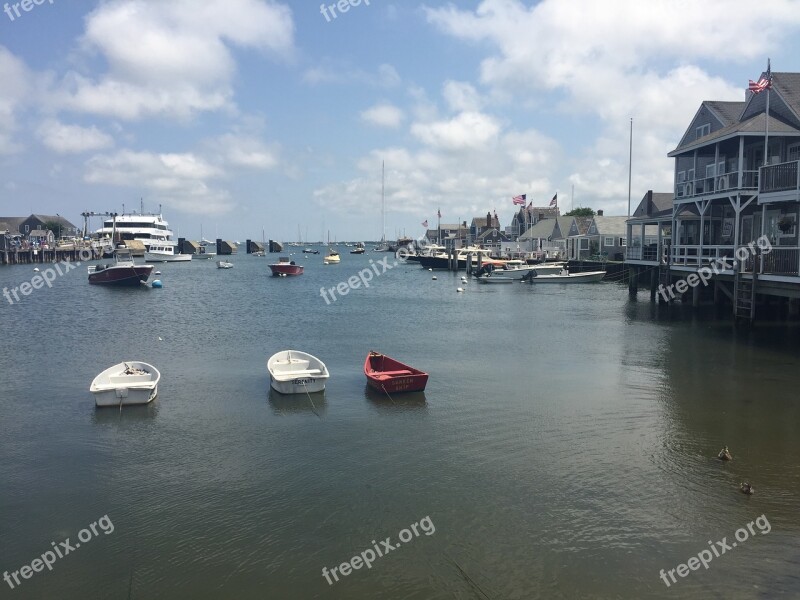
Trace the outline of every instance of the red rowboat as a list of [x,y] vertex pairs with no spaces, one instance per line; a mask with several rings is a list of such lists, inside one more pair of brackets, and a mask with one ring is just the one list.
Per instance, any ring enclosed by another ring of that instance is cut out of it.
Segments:
[[428,380],[428,374],[377,352],[370,351],[365,360],[364,371],[369,386],[379,391],[384,391],[390,393],[424,391]]
[[298,265],[287,257],[280,257],[278,263],[274,263],[269,265],[272,272],[273,276],[291,276],[303,274],[304,268],[302,265]]

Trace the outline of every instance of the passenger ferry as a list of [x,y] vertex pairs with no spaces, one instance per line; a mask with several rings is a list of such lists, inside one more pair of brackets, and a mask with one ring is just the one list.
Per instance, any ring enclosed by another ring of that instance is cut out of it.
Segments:
[[[134,240],[143,242],[146,252],[151,252],[151,246],[155,244],[161,247],[169,246],[176,247],[178,242],[172,240],[173,231],[169,229],[168,223],[163,218],[161,214],[145,213],[138,213],[124,214],[116,216],[115,223],[111,218],[104,220],[103,227],[94,232],[101,238],[106,237],[111,238],[115,230],[119,241]],[[171,254],[175,255],[175,249]],[[113,228],[116,223],[116,229]]]

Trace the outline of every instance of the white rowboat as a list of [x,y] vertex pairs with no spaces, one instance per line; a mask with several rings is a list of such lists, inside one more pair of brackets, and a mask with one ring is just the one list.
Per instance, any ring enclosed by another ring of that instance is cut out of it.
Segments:
[[127,361],[113,366],[100,373],[91,383],[90,391],[95,397],[96,407],[144,404],[151,402],[157,395],[157,387],[161,376],[159,371],[150,364],[138,361]]
[[557,274],[539,275],[531,278],[527,281],[532,284],[551,283],[564,283],[568,284],[577,283],[591,283],[601,281],[605,275],[605,271],[596,271],[592,272],[586,272],[570,274]]
[[293,350],[286,350],[277,353],[270,357],[267,364],[271,382],[271,387],[276,391],[283,394],[299,394],[324,391],[329,374],[327,367],[320,359],[304,352]]

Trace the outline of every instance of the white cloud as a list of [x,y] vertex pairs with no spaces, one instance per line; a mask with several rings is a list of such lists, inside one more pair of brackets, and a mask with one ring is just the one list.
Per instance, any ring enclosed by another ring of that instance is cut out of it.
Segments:
[[254,137],[246,135],[226,134],[217,139],[215,144],[222,152],[222,159],[232,166],[260,170],[266,170],[274,168],[279,162],[277,148],[270,148],[260,140]]
[[[768,53],[800,24],[800,11],[795,0],[772,0],[765,6],[741,0],[716,0],[676,3],[672,0],[599,0],[590,4],[582,0],[543,0],[530,7],[517,0],[483,0],[473,12],[451,4],[443,8],[425,8],[428,20],[446,34],[463,41],[488,43],[494,52],[482,61],[479,78],[495,98],[510,99],[523,98],[527,107],[540,114],[547,111],[566,120],[578,116],[600,117],[601,126],[598,138],[581,143],[571,178],[580,192],[615,200],[619,210],[627,200],[628,129],[630,116],[634,118],[634,181],[640,189],[671,190],[671,162],[665,154],[674,147],[703,99],[742,100],[746,81],[735,87],[719,77],[710,76],[701,64],[755,61],[754,77]],[[462,96],[450,91],[451,105],[458,105]]]
[[449,80],[445,82],[443,89],[443,94],[446,101],[451,110],[458,111],[477,111],[483,108],[483,102],[474,86],[468,83]]
[[149,201],[157,202],[184,212],[213,215],[227,212],[233,208],[229,193],[223,189],[213,188],[208,182],[222,177],[224,172],[201,157],[191,153],[165,153],[161,154],[123,150],[111,155],[96,155],[87,161],[87,170],[83,179],[89,183],[110,185],[149,190]]
[[304,82],[310,85],[333,84],[360,84],[383,88],[392,88],[400,84],[402,80],[398,72],[391,64],[381,64],[378,68],[377,73],[365,71],[337,61],[328,59],[321,64],[305,70],[302,76]]
[[288,7],[269,0],[209,0],[199,3],[183,0],[165,3],[152,0],[113,0],[102,4],[86,17],[86,28],[81,44],[86,54],[98,54],[108,65],[107,73],[97,78],[71,73],[64,81],[56,99],[61,106],[79,111],[129,120],[153,116],[163,116],[187,119],[199,112],[233,108],[231,81],[237,68],[230,47],[254,49],[282,57],[292,53],[294,28],[291,12]]
[[360,116],[365,121],[371,124],[383,127],[391,128],[395,128],[399,127],[404,117],[403,111],[394,105],[386,103],[382,103],[374,106],[362,112]]
[[469,111],[461,113],[452,119],[425,123],[420,122],[414,123],[411,129],[413,135],[426,144],[434,147],[451,150],[478,149],[484,147],[495,140],[500,130],[497,120],[491,116],[483,113]]
[[75,125],[66,125],[54,119],[48,119],[40,125],[36,133],[43,144],[50,149],[61,154],[84,152],[103,149],[113,146],[114,142],[112,137],[93,126],[87,128]]
[[9,154],[19,151],[20,147],[14,140],[14,134],[19,129],[18,124],[19,115],[24,110],[24,102],[30,92],[31,86],[31,77],[25,65],[5,48],[0,46],[0,87],[0,155]]

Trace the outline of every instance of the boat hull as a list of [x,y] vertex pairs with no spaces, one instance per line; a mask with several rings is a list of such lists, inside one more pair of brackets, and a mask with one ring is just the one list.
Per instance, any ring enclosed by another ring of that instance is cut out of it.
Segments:
[[280,264],[269,265],[273,276],[295,276],[302,275],[304,271],[304,267],[302,265]]
[[483,284],[506,284],[513,283],[517,281],[522,281],[518,278],[513,278],[503,275],[501,276],[493,275],[491,276],[482,276],[477,278],[477,281]]
[[158,391],[157,386],[152,389],[122,388],[93,393],[95,401],[96,407],[115,407],[131,405],[139,405],[148,404],[156,398]]
[[139,286],[147,281],[154,267],[147,265],[140,265],[138,266],[114,266],[90,273],[88,279],[90,284],[98,285],[119,286]]
[[605,271],[599,271],[595,272],[588,272],[565,275],[542,275],[531,278],[528,282],[532,284],[540,284],[557,283],[564,284],[591,283],[600,282],[605,275]]
[[175,262],[191,262],[193,255],[189,254],[173,254],[175,255],[153,253],[145,252],[145,262],[150,263]]
[[379,353],[371,352],[367,356],[364,366],[364,372],[368,385],[375,390],[390,393],[419,392],[424,391],[429,377],[427,373]]
[[288,395],[311,393],[320,392],[324,391],[326,383],[326,379],[321,379],[314,377],[299,377],[289,381],[278,381],[271,378],[271,385],[272,389],[281,394]]

